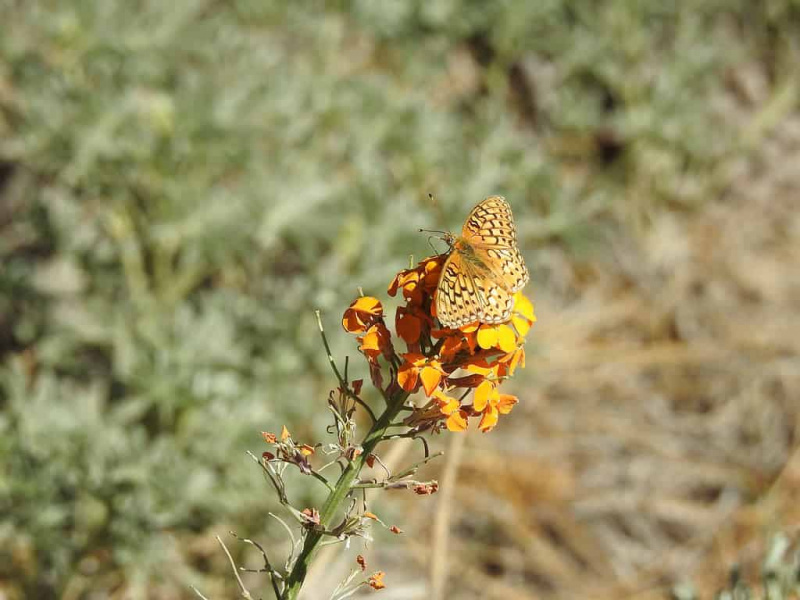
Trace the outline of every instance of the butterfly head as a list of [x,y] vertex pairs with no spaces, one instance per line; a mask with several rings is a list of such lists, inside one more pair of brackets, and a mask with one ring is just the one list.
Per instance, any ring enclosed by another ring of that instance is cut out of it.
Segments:
[[419,229],[419,232],[426,232],[434,235],[429,236],[429,244],[431,238],[436,237],[444,241],[450,249],[458,245],[458,238],[450,232],[445,231],[433,230]]

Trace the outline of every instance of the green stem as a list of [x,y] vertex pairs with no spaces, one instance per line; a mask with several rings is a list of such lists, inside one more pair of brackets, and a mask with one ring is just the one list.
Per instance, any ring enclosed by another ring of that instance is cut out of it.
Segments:
[[[400,411],[408,396],[407,392],[400,392],[393,396],[387,407],[374,424],[361,443],[363,452],[349,463],[339,478],[320,511],[320,525],[327,529],[331,528],[343,504],[351,491],[357,478],[366,462],[367,458],[381,441],[388,427]],[[306,535],[303,547],[286,582],[282,600],[296,600],[308,572],[310,565],[318,550],[323,536],[320,532],[309,530]]]

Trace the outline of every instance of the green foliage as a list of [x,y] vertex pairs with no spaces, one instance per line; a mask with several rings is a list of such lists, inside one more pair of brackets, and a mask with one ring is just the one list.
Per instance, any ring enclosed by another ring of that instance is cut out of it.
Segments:
[[[321,308],[331,327],[358,287],[379,291],[408,257],[429,252],[417,227],[457,227],[466,210],[488,193],[505,193],[513,202],[524,242],[565,244],[578,251],[606,230],[622,227],[661,201],[689,207],[719,185],[714,170],[742,148],[742,128],[725,126],[725,113],[710,100],[724,90],[727,71],[769,47],[779,79],[788,67],[784,58],[799,13],[795,3],[705,2],[476,2],[472,0],[425,2],[284,3],[241,0],[233,3],[81,0],[72,2],[0,0],[4,23],[0,44],[0,261],[0,575],[35,597],[58,594],[68,585],[115,587],[165,580],[181,586],[192,571],[176,542],[220,522],[233,522],[242,532],[264,528],[265,501],[260,480],[242,452],[259,448],[257,431],[305,421],[307,434],[320,430],[328,378],[314,327],[313,308]],[[349,340],[332,334],[335,353],[344,354]]]

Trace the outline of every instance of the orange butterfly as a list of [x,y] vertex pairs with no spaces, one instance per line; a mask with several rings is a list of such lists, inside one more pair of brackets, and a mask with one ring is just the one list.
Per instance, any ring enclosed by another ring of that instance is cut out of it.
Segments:
[[509,320],[514,304],[514,294],[525,286],[529,279],[529,274],[517,245],[516,231],[510,206],[502,196],[490,196],[478,204],[470,213],[459,237],[447,232],[443,238],[451,247],[438,284],[435,301],[437,317],[442,326],[449,328],[457,328],[476,321],[489,324],[501,323]]

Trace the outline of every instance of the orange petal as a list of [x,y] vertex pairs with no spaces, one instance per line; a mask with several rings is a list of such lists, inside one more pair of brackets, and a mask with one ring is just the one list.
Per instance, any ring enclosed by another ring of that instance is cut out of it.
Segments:
[[499,415],[498,409],[492,406],[491,409],[484,412],[479,423],[479,429],[484,433],[489,431],[494,428],[498,421]]
[[406,300],[411,304],[418,305],[422,303],[422,292],[418,283],[416,282],[410,282],[403,286],[403,295]]
[[446,395],[439,390],[436,390],[433,395],[434,399],[439,405],[441,413],[446,416],[450,415],[460,408],[459,401],[455,398]]
[[485,376],[490,374],[494,371],[488,364],[485,360],[481,360],[474,363],[468,364],[465,369],[470,372]]
[[460,407],[458,400],[454,398],[449,398],[448,402],[440,407],[440,412],[444,415],[449,416],[456,412]]
[[470,375],[459,377],[448,377],[447,382],[450,386],[462,388],[474,388],[484,381],[484,376],[479,374]]
[[458,432],[464,432],[467,428],[467,422],[466,413],[463,411],[453,412],[446,420],[446,426],[449,431]]
[[495,385],[489,381],[483,381],[475,390],[473,396],[473,407],[476,411],[481,412],[489,405],[493,395],[496,393]]
[[403,389],[408,392],[413,392],[416,388],[418,380],[419,371],[417,367],[408,362],[404,362],[398,369],[397,377],[398,383],[401,387]]
[[516,336],[514,330],[506,324],[502,324],[496,328],[498,339],[498,345],[501,350],[507,353],[513,351],[516,347]]
[[514,354],[508,366],[509,375],[513,375],[518,365],[524,366],[524,348],[520,346]]
[[471,353],[474,353],[478,346],[477,339],[477,335],[474,331],[472,332],[466,332],[465,339],[467,345]]
[[477,321],[457,328],[461,331],[465,333],[472,333],[478,330],[480,323]]
[[486,325],[481,325],[481,326],[477,333],[477,340],[480,347],[484,349],[492,349],[498,342],[498,332],[494,327]]
[[424,366],[427,362],[427,358],[423,354],[415,352],[409,352],[401,355],[404,359],[406,361],[416,366]]
[[514,406],[519,402],[518,398],[516,396],[508,394],[500,394],[499,399],[497,406],[498,411],[502,414],[509,414]]
[[358,312],[361,312],[376,316],[379,316],[383,314],[383,308],[381,302],[376,298],[369,296],[358,297],[349,307]]
[[515,293],[515,305],[514,312],[519,314],[532,322],[536,322],[536,318],[533,305],[529,299],[520,292]]
[[315,448],[307,444],[303,444],[297,447],[304,456],[308,456],[313,455],[315,452]]
[[422,381],[423,387],[427,396],[431,396],[433,392],[438,386],[441,381],[443,375],[441,371],[435,368],[428,366],[421,368],[420,377]]
[[417,317],[407,313],[398,308],[397,316],[395,325],[397,333],[407,344],[414,344],[420,339],[422,322]]
[[363,337],[361,343],[360,349],[366,353],[373,352],[380,352],[380,337],[376,327],[371,327]]
[[281,431],[280,437],[281,441],[287,441],[285,440],[291,437],[291,436],[290,432],[288,430],[285,425],[283,425]]
[[460,334],[457,336],[450,336],[445,338],[439,351],[439,355],[444,359],[454,358],[456,354],[462,345],[462,340]]
[[525,337],[529,331],[531,327],[531,322],[525,318],[515,314],[512,317],[512,322],[515,329],[520,337]]
[[363,320],[359,317],[358,313],[352,309],[347,309],[343,316],[342,325],[345,330],[350,333],[363,333],[366,329],[366,325]]

